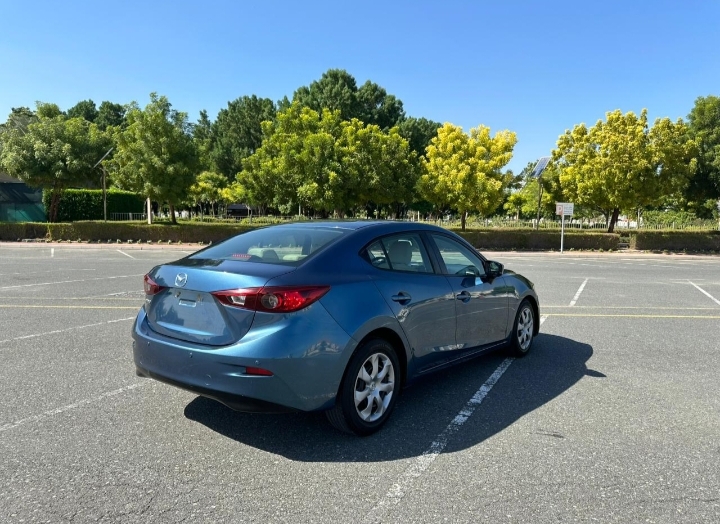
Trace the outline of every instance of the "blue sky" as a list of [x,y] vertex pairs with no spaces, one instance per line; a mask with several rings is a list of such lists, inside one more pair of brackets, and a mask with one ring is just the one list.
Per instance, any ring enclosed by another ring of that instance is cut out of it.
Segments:
[[370,78],[403,101],[407,114],[462,126],[465,130],[481,124],[517,132],[519,141],[510,167],[517,172],[528,162],[551,152],[560,133],[580,122],[592,124],[611,110],[636,111],[647,108],[651,117],[686,117],[697,96],[720,95],[720,3],[712,0],[657,1],[423,1],[240,1],[38,1],[0,0],[0,120],[15,106],[34,106],[35,101],[55,102],[64,110],[81,100],[147,103],[151,91],[166,95],[177,110],[187,111],[193,121],[204,108],[213,119],[229,100],[253,94],[277,100],[316,79],[329,68],[345,68],[361,84]]

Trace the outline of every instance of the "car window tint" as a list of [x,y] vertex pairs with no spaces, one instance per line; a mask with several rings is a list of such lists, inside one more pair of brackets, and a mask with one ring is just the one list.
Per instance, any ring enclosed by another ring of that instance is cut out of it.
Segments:
[[466,276],[485,276],[485,271],[481,259],[473,252],[458,242],[442,235],[433,234],[432,237],[439,251],[441,257],[447,269],[447,274],[451,275]]
[[402,234],[385,237],[380,240],[386,254],[390,269],[397,271],[403,271],[423,273],[432,273],[433,271],[424,246],[420,238],[417,234]]
[[342,230],[331,229],[291,228],[275,228],[271,227],[250,231],[236,236],[193,255],[189,258],[222,260],[226,259],[295,266],[300,264],[304,259],[328,244],[338,239],[343,234]]

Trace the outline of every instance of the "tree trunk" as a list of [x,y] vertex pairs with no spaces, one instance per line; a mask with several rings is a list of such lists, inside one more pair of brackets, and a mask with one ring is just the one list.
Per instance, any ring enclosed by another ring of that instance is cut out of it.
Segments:
[[461,230],[464,231],[465,231],[466,227],[466,222],[467,212],[465,211],[464,210],[461,214]]
[[169,203],[169,207],[171,219],[171,223],[174,225],[177,225],[177,222],[175,214],[175,209],[173,204],[171,203]]
[[615,225],[618,219],[619,214],[619,210],[620,209],[617,208],[613,209],[612,213],[608,227],[608,233],[613,233]]
[[48,218],[49,222],[57,222],[57,217],[59,209],[59,204],[61,196],[60,190],[56,188],[53,188],[51,196],[50,208],[48,212]]

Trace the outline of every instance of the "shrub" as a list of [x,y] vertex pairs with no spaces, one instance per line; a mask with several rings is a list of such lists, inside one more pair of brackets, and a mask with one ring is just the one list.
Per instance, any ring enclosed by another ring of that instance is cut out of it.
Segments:
[[[503,229],[493,230],[467,230],[463,232],[457,228],[452,230],[462,236],[474,246],[483,249],[497,249],[544,250],[560,248],[561,232],[553,230]],[[587,232],[565,232],[564,249],[616,249],[620,238],[618,234]]]
[[631,239],[630,247],[639,250],[705,251],[720,250],[720,231],[708,231],[704,232],[690,231],[641,231],[634,235]]
[[[69,189],[63,192],[60,202],[57,217],[59,222],[70,222],[80,220],[103,220],[103,201],[102,190],[76,189]],[[135,193],[113,189],[107,190],[107,212],[109,217],[114,213],[143,213],[144,199]],[[46,190],[43,194],[43,202],[47,210],[50,206],[50,192]]]
[[47,224],[43,223],[25,222],[0,222],[0,240],[11,241],[26,239],[43,239],[47,237]]

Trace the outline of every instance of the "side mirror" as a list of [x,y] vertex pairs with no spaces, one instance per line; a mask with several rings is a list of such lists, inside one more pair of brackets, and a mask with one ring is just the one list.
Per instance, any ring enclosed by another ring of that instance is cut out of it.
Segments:
[[504,265],[498,262],[494,261],[488,261],[487,265],[488,271],[488,275],[490,278],[494,278],[498,277],[502,275],[504,270]]

